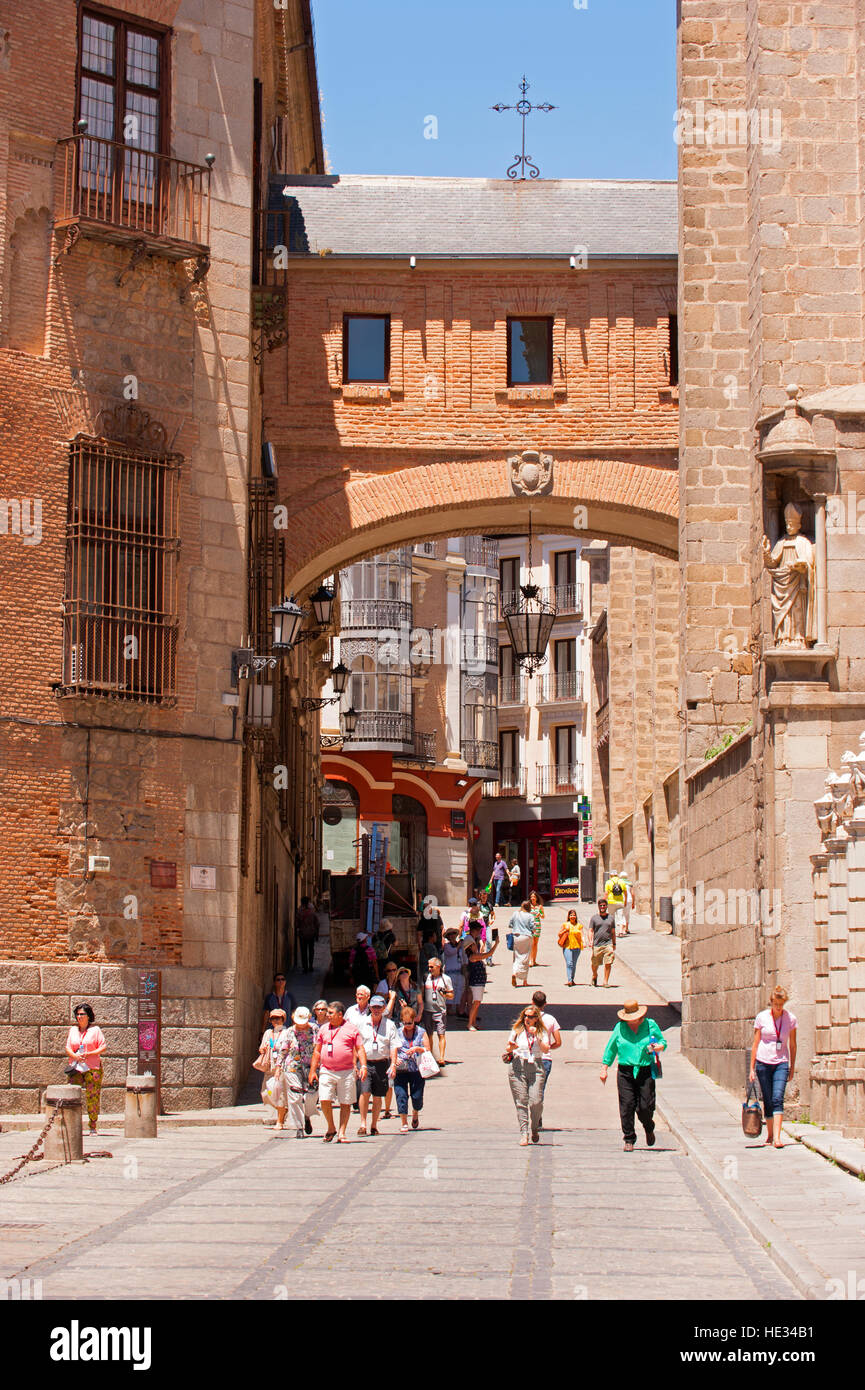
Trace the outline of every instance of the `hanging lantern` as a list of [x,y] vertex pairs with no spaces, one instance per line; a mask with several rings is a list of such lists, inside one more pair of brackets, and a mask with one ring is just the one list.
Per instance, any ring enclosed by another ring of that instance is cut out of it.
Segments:
[[342,715],[342,725],[344,734],[346,738],[351,738],[355,731],[358,717],[357,713],[353,707],[349,707]]
[[330,676],[333,689],[336,696],[342,696],[346,689],[350,673],[348,668],[340,661],[336,666],[332,667]]
[[322,584],[309,599],[315,622],[318,628],[326,628],[330,624],[334,602],[335,592]]
[[530,676],[547,661],[547,651],[557,612],[556,607],[542,598],[539,587],[533,583],[532,566],[532,520],[530,511],[529,516],[528,558],[528,583],[520,586],[519,593],[513,602],[503,607],[502,612],[516,663]]
[[279,604],[272,606],[270,610],[273,617],[274,627],[273,650],[277,652],[283,652],[290,651],[296,642],[298,632],[305,615],[304,609],[299,606],[292,596]]

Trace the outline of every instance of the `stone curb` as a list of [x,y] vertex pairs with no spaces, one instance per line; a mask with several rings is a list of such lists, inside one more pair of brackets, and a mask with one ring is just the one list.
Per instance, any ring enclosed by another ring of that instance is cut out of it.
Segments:
[[815,1153],[838,1166],[857,1178],[865,1174],[865,1150],[859,1154],[856,1140],[851,1140],[834,1131],[810,1133],[811,1126],[802,1126],[796,1122],[782,1125],[784,1133]]
[[718,1173],[716,1162],[680,1116],[659,1099],[657,1103],[657,1111],[675,1137],[692,1159],[699,1170],[742,1221],[779,1268],[807,1301],[818,1301],[826,1298],[826,1277],[781,1233],[779,1228],[758,1203]]

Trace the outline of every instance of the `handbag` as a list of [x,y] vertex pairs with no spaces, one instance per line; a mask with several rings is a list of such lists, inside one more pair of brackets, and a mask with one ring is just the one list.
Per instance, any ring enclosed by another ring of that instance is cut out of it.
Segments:
[[514,933],[509,931],[506,935],[506,949],[511,953],[514,949]]
[[440,1068],[435,1059],[429,1051],[425,1050],[420,1054],[418,1061],[418,1070],[421,1076],[425,1079],[430,1079],[440,1074]]
[[567,946],[570,936],[570,928],[566,925],[559,930],[557,941],[558,946],[563,949]]
[[[663,1078],[663,1069],[661,1061],[660,1053],[653,1052],[651,1065],[652,1069],[652,1078],[655,1080]],[[662,1041],[650,1034],[650,1042],[654,1043]]]
[[262,1057],[259,1053],[252,1063],[252,1068],[259,1072],[268,1073],[270,1070],[270,1065]]
[[742,1127],[745,1136],[757,1138],[762,1133],[763,1116],[756,1085],[749,1080],[746,1091],[746,1099],[742,1107]]

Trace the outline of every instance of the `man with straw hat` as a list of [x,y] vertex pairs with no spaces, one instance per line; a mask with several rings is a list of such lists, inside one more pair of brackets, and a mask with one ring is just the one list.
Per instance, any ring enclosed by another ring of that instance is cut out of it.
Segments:
[[634,1119],[636,1114],[645,1130],[647,1146],[652,1147],[655,1142],[654,1114],[656,1101],[655,1078],[659,1073],[657,1054],[667,1046],[660,1028],[647,1014],[647,1006],[641,1006],[637,1000],[628,1000],[617,1014],[619,1020],[604,1049],[600,1081],[606,1084],[608,1067],[614,1058],[618,1058],[617,1084],[620,1116],[625,1152],[633,1151],[636,1141]]

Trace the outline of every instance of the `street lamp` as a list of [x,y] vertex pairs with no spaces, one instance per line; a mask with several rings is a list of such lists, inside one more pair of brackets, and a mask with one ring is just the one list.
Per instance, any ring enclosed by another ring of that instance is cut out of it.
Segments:
[[310,598],[310,603],[317,627],[323,629],[330,625],[335,596],[334,590],[328,588],[322,583],[317,590]]
[[358,716],[355,708],[351,707],[343,713],[342,720],[343,727],[341,733],[334,735],[320,735],[320,749],[324,751],[341,749],[346,738],[350,738],[355,730]]
[[273,616],[274,627],[273,650],[277,652],[289,652],[296,644],[300,627],[305,615],[305,611],[292,596],[271,607],[270,611]]
[[302,709],[306,711],[319,710],[333,703],[337,703],[345,692],[350,673],[348,668],[341,662],[331,669],[330,678],[336,694],[330,698],[320,698],[304,697],[301,702]]
[[557,613],[556,606],[541,598],[539,587],[533,583],[532,568],[532,520],[530,511],[529,516],[528,560],[528,583],[520,586],[519,594],[512,603],[503,606],[502,614],[517,664],[531,675],[547,661],[547,649]]

